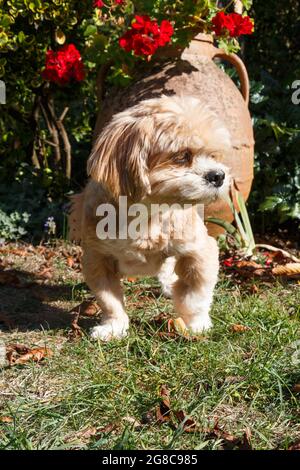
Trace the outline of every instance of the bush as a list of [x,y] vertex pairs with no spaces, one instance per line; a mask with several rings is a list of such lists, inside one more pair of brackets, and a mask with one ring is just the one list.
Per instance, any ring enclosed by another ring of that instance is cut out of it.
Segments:
[[256,146],[255,176],[253,192],[250,202],[258,227],[274,228],[278,223],[294,220],[299,226],[300,216],[300,166],[299,159],[300,137],[300,107],[292,103],[292,83],[300,78],[299,24],[296,20],[300,7],[299,0],[288,0],[284,2],[254,0],[252,13],[256,23],[255,41],[246,45],[245,56],[250,75],[253,80],[252,87],[251,111],[254,119]]

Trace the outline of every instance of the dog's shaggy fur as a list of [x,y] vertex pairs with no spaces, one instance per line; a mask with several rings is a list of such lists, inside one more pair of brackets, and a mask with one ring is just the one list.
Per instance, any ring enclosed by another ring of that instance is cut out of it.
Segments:
[[[92,330],[92,337],[105,340],[126,336],[130,320],[126,314],[120,280],[122,275],[157,275],[162,284],[164,294],[173,297],[175,311],[194,334],[211,327],[209,311],[218,274],[218,251],[216,241],[208,235],[203,221],[194,208],[187,210],[192,210],[194,217],[189,236],[177,239],[163,236],[161,220],[151,221],[151,236],[132,239],[100,240],[95,233],[98,220],[96,210],[100,204],[110,203],[117,207],[120,195],[128,196],[130,206],[139,201],[149,207],[154,203],[179,203],[182,208],[175,211],[175,218],[183,220],[186,215],[182,204],[209,203],[228,190],[229,176],[227,168],[222,165],[222,157],[230,148],[230,136],[222,122],[206,107],[193,97],[163,97],[147,100],[114,116],[98,137],[88,162],[88,169],[91,179],[77,202],[81,212],[81,238],[83,249],[83,271],[86,282],[95,295],[103,311],[103,322]],[[214,175],[221,175],[221,179],[215,179]]]

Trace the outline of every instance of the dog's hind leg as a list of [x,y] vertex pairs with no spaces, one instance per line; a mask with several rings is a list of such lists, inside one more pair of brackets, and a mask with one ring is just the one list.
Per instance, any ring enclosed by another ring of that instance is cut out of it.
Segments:
[[125,311],[124,304],[123,294],[120,282],[120,276],[115,267],[115,263],[100,255],[94,251],[89,250],[84,252],[82,263],[83,265],[83,272],[86,283],[95,295],[98,303],[102,310],[102,320],[101,324],[93,328],[91,334],[91,338],[107,341],[114,338],[121,338],[127,335],[129,324],[129,319]]
[[175,271],[178,276],[178,280],[174,285],[173,293],[174,297],[174,306],[177,313],[184,321],[188,329],[195,333],[199,333],[210,328],[212,325],[209,312],[213,297],[213,291],[217,281],[219,264],[218,259],[218,249],[216,241],[212,238],[208,237],[206,246],[199,251],[191,252],[181,256],[178,260],[175,267]]
[[178,277],[175,273],[174,269],[175,269],[176,260],[175,257],[168,257],[163,264],[157,277],[162,287],[162,291],[165,297],[170,298],[172,298],[173,288],[174,283],[177,281]]

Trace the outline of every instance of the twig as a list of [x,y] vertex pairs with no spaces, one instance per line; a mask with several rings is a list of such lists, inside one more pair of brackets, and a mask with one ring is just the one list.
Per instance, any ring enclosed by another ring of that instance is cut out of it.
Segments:
[[102,64],[97,74],[96,83],[96,93],[98,106],[100,107],[104,94],[104,86],[105,80],[110,69],[113,64],[113,60],[110,60],[104,64]]
[[65,170],[67,179],[70,180],[71,178],[71,168],[72,160],[71,149],[71,145],[69,140],[68,135],[64,126],[63,121],[69,109],[70,108],[66,107],[61,115],[61,116],[57,121],[57,125],[59,129],[61,137],[63,141],[66,160],[66,166]]
[[52,136],[53,140],[55,155],[55,163],[58,164],[61,160],[60,144],[58,131],[53,121],[53,117],[48,105],[48,104],[45,99],[43,100],[42,100],[40,104],[45,121],[49,131]]

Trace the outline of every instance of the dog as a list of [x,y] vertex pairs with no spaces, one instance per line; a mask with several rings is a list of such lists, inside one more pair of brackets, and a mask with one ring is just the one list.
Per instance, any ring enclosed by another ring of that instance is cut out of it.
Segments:
[[[225,153],[231,149],[230,135],[223,122],[206,106],[192,96],[164,96],[142,101],[130,108],[113,116],[96,140],[89,158],[87,167],[90,180],[76,202],[80,217],[80,235],[83,251],[82,263],[84,279],[95,296],[103,312],[102,323],[93,328],[91,334],[92,338],[105,341],[126,336],[129,326],[121,285],[122,276],[157,275],[165,295],[172,297],[176,314],[193,334],[198,334],[213,326],[209,314],[219,270],[218,249],[215,239],[209,236],[203,220],[198,210],[200,204],[206,205],[227,193],[230,185],[230,172],[222,163]],[[129,221],[133,222],[133,215],[138,204],[147,209],[162,204],[167,208],[163,214],[150,219],[146,215],[148,232],[142,231],[133,237],[120,236],[119,218],[120,198],[127,199]],[[116,237],[99,236],[99,206],[102,215],[112,208],[116,218],[113,227]],[[174,237],[174,220],[184,228],[183,235]],[[171,221],[168,232],[164,230],[166,217]],[[192,222],[188,227],[185,220],[188,214]]]

